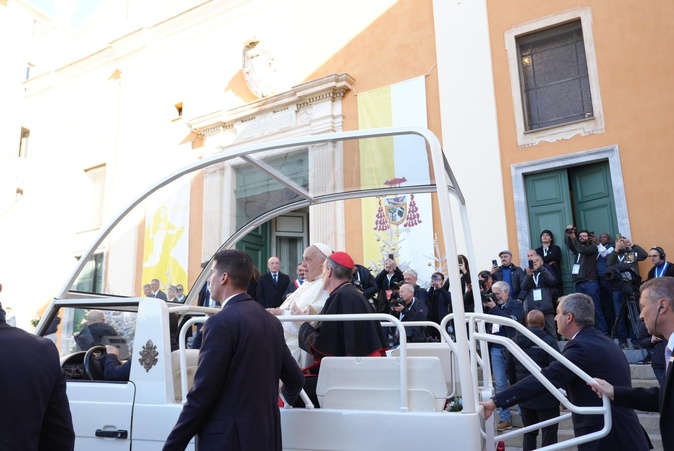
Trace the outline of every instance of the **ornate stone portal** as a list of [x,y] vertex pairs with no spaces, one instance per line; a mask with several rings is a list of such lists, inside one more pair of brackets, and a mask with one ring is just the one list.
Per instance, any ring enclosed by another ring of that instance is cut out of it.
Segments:
[[[192,132],[204,140],[203,156],[235,149],[242,145],[292,137],[343,131],[342,97],[350,90],[355,80],[347,74],[333,74],[295,86],[288,91],[261,99],[233,109],[217,111],[187,120]],[[210,257],[215,245],[234,233],[236,222],[227,206],[235,202],[236,176],[232,165],[205,172],[204,185],[204,214],[207,219],[203,221],[203,261]],[[345,233],[344,212],[342,201],[310,208],[310,240],[326,243],[336,249],[345,249]],[[330,151],[309,155],[309,185],[312,192],[322,192],[328,187],[339,190],[343,183],[342,143],[336,143],[322,146]]]

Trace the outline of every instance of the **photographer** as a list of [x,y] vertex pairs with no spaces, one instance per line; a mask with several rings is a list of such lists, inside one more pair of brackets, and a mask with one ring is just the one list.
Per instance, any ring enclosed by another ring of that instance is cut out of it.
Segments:
[[[444,283],[444,274],[437,272],[431,276],[431,287],[429,290],[428,318],[435,323],[439,324],[446,315],[452,312],[451,303],[451,294],[443,287]],[[439,340],[439,332],[434,328],[427,328],[427,334],[431,337]]]
[[525,277],[524,271],[519,267],[512,263],[512,253],[508,250],[504,250],[499,253],[499,257],[501,262],[501,266],[493,266],[491,271],[493,280],[496,281],[505,281],[509,286],[511,295],[515,298],[519,298],[519,293],[521,284]]
[[366,267],[356,264],[354,268],[351,283],[359,289],[374,308],[376,307],[376,297],[379,287],[378,287],[374,277]]
[[[622,237],[616,241],[614,251],[607,258],[607,265],[606,278],[611,285],[613,306],[616,320],[612,327],[612,338],[615,334],[619,340],[620,348],[627,349],[627,334],[625,318],[625,306],[621,308],[624,300],[637,302],[636,294],[640,285],[640,280],[638,262],[646,259],[648,254],[644,249],[633,243],[626,237]],[[635,340],[638,330],[631,330],[631,335]]]
[[520,294],[524,300],[523,310],[525,315],[534,310],[539,310],[543,313],[545,322],[545,331],[553,337],[557,337],[554,318],[555,314],[555,306],[553,293],[556,286],[556,280],[552,271],[545,267],[542,257],[537,254],[532,256],[533,268],[526,268],[527,275],[521,286]]
[[384,269],[376,276],[375,281],[379,290],[377,300],[378,298],[377,312],[385,313],[389,310],[388,302],[393,291],[392,285],[397,284],[402,284],[404,277],[402,272],[398,267],[391,255],[384,263]]
[[[509,287],[507,283],[502,281],[498,281],[491,286],[493,294],[483,297],[483,308],[485,313],[504,317],[508,317],[517,321],[522,322],[523,316],[523,309],[522,302],[511,297]],[[500,344],[490,343],[490,354],[492,369],[496,386],[496,393],[500,392],[508,388],[508,381],[506,371],[507,349]],[[497,425],[497,430],[501,431],[512,428],[511,414],[509,409],[498,409],[500,417],[500,421]],[[491,324],[490,333],[510,338],[514,337],[516,330],[510,327],[501,326],[497,324]]]
[[[414,297],[414,288],[408,284],[403,284],[399,290],[399,296],[395,297],[391,296],[391,314],[399,318],[402,322],[409,321],[424,321],[427,319],[428,309],[425,303],[421,300]],[[419,326],[405,328],[408,343],[409,342],[417,342],[425,340],[423,331],[424,327]],[[398,333],[396,329],[395,340],[396,344],[399,344]]]
[[586,230],[581,230],[576,236],[576,229],[573,225],[569,225],[566,229],[565,243],[568,248],[574,255],[574,262],[571,271],[574,283],[575,292],[586,294],[592,298],[595,308],[595,324],[596,328],[608,335],[609,331],[602,311],[600,291],[597,276],[596,262],[598,253],[598,247],[593,243],[594,233]]

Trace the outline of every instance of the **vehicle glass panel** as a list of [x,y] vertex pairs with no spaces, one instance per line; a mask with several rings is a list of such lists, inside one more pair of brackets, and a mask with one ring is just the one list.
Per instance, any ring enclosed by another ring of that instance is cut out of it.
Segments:
[[[327,202],[346,193],[373,192],[369,202],[379,202],[374,196],[392,196],[403,188],[409,192],[433,191],[434,178],[428,147],[422,137],[414,135],[348,140],[249,152],[233,150],[231,159],[214,162],[208,166],[183,175],[178,170],[171,181],[137,203],[92,252],[76,279],[71,282],[69,289],[99,294],[139,297],[168,295],[170,286],[182,285],[186,296],[201,273],[201,266],[225,243],[230,247],[234,246],[230,238],[264,222],[280,209],[305,208]],[[152,290],[145,292],[143,286],[150,283],[157,278],[162,294]],[[227,158],[229,151],[204,155],[204,159]],[[400,174],[390,177],[391,170],[387,166],[405,169]],[[130,200],[142,192],[142,188],[126,195]],[[393,152],[394,147],[405,150]]]
[[[53,320],[45,335],[54,341],[62,358],[81,351],[87,351],[90,346],[111,344],[120,350],[120,358],[126,360],[132,355],[134,340],[137,312],[114,310],[107,308],[96,308],[97,312],[92,313],[93,308],[85,308],[63,307],[58,310],[58,319]],[[94,322],[87,324],[88,315]]]

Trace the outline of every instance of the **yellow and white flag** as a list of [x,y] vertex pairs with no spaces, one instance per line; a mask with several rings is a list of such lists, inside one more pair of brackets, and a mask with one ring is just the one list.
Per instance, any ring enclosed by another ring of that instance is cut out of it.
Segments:
[[[431,194],[404,194],[374,199],[362,199],[362,210],[363,252],[365,265],[381,269],[391,244],[399,266],[415,269],[419,274],[419,283],[423,284],[429,280],[434,268],[433,225]],[[397,136],[392,138],[364,140],[360,143],[361,186],[365,188],[379,188],[387,186],[408,186],[428,183],[430,176],[428,159],[423,138],[415,136]],[[359,129],[365,129],[396,126],[408,126],[427,127],[425,76],[413,79],[358,94]]]

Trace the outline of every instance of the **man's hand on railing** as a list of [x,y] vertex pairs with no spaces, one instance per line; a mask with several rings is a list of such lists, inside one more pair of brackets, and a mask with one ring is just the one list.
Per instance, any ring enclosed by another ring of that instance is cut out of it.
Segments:
[[488,420],[496,409],[497,408],[493,400],[490,399],[490,400],[478,403],[483,406],[484,412],[484,420]]
[[598,378],[594,378],[595,383],[588,383],[588,385],[598,396],[600,399],[605,394],[610,400],[614,400],[614,389],[612,385],[606,381],[602,379]]

